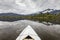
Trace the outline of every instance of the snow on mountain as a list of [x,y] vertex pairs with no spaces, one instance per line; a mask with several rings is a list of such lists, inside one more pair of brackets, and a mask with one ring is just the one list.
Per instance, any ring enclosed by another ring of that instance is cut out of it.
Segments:
[[44,10],[43,9],[42,13],[48,13],[46,12],[53,14],[59,14],[60,12],[60,10],[48,9]]
[[53,9],[47,9],[43,11],[42,12],[42,13],[46,13],[49,12],[49,13],[55,10]]

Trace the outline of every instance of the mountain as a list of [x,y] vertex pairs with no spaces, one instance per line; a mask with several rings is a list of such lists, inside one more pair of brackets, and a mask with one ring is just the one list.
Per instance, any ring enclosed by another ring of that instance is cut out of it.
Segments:
[[49,12],[47,13],[54,14],[59,14],[60,12],[60,10],[52,9],[45,9],[45,10],[34,13],[28,14],[25,16],[33,16],[43,13],[43,14]]
[[23,16],[23,15],[15,13],[0,13],[0,16]]
[[52,14],[56,14],[60,13],[60,10],[48,9],[41,11],[41,13],[47,13],[47,12]]
[[54,10],[49,13],[58,14],[60,13],[60,10]]
[[42,13],[47,13],[47,12],[52,14],[56,14],[60,13],[60,10],[48,9],[34,13],[29,14],[25,15],[23,14],[11,13],[12,12],[8,13],[0,13],[0,16],[32,16]]
[[46,13],[48,12],[51,13],[49,12],[54,11],[54,9],[46,9],[42,11],[42,13]]

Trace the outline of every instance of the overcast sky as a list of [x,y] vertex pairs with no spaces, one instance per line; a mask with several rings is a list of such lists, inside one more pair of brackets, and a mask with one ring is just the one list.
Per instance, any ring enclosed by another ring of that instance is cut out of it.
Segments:
[[0,13],[4,12],[4,13],[8,12],[12,12],[20,14],[29,14],[33,13],[44,10],[49,8],[54,9],[60,9],[60,0],[0,0]]

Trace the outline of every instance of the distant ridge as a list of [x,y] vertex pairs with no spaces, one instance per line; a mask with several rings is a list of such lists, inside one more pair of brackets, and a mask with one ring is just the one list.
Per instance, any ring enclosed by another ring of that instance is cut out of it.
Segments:
[[0,13],[0,16],[23,16],[23,15],[15,13]]

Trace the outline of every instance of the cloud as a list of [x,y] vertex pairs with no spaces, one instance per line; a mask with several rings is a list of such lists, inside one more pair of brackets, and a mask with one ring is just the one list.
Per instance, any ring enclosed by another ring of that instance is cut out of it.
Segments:
[[55,9],[60,9],[60,0],[0,0],[0,13],[3,12],[12,12],[20,14],[29,14],[33,13],[44,10],[48,8]]

